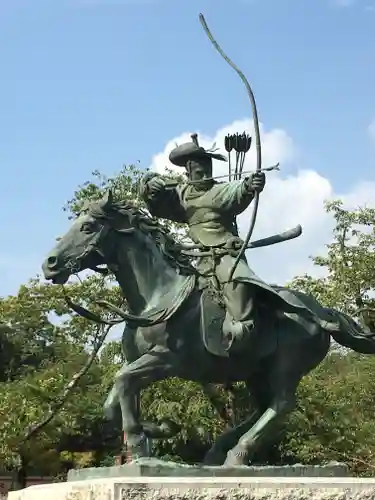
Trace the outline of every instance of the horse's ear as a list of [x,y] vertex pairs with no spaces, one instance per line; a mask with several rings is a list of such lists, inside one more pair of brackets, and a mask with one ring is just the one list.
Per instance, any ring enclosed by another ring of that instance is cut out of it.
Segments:
[[101,202],[102,206],[104,210],[109,209],[110,209],[113,204],[113,193],[111,189],[109,189],[102,199]]

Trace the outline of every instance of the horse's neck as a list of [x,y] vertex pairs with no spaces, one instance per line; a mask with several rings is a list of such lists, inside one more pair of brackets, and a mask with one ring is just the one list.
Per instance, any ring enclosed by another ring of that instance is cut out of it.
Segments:
[[159,304],[162,298],[175,290],[179,291],[187,277],[179,275],[175,269],[169,264],[160,251],[151,237],[138,233],[133,233],[133,235],[123,237],[122,241],[118,247],[118,257],[117,255],[118,268],[115,273],[121,288],[130,308],[133,312],[138,314],[146,309],[151,309]]

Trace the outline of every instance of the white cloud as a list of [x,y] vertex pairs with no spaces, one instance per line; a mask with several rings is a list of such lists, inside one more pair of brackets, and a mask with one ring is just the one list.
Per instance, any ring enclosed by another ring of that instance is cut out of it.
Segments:
[[[257,239],[284,231],[299,224],[303,226],[303,234],[298,239],[263,249],[255,249],[248,252],[249,260],[255,272],[268,281],[276,283],[284,283],[299,274],[308,273],[318,274],[319,270],[314,268],[308,256],[324,253],[325,245],[330,241],[333,224],[332,218],[324,212],[323,200],[339,197],[351,207],[367,204],[371,205],[375,197],[375,183],[362,181],[348,192],[340,193],[335,191],[330,180],[311,170],[306,170],[301,167],[300,155],[291,137],[282,129],[267,130],[261,126],[263,167],[280,162],[281,172],[270,172],[267,177],[267,185],[260,197],[258,214],[253,239]],[[250,120],[241,120],[219,129],[213,138],[203,133],[198,134],[200,145],[210,148],[214,142],[223,150],[224,136],[228,133],[240,132],[252,129]],[[168,142],[162,152],[153,157],[151,169],[163,173],[166,165],[170,166],[167,156],[174,146],[190,140],[190,133],[184,133]],[[243,238],[248,230],[252,209],[251,205],[239,218],[240,233]],[[255,168],[255,145],[253,145],[245,162],[244,171]],[[221,162],[214,162],[214,176],[227,173],[228,165]],[[178,167],[173,168],[180,171]]]

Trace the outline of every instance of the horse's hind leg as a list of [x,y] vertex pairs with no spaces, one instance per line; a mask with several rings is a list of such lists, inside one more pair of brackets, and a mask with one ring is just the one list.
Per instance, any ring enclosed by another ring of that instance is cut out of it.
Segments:
[[268,407],[271,400],[270,387],[269,389],[267,370],[263,372],[254,373],[246,383],[247,388],[250,394],[252,412],[248,418],[235,427],[232,427],[224,431],[216,440],[204,458],[204,464],[209,465],[222,465],[226,458],[227,452],[237,443],[241,436],[253,426]]
[[274,390],[272,399],[268,407],[249,430],[242,435],[235,447],[228,451],[224,466],[247,465],[254,455],[265,442],[271,437],[276,428],[285,417],[289,413],[295,408],[296,404],[295,392],[301,377],[289,377],[284,375],[278,378],[275,372],[271,386]]
[[138,415],[135,395],[138,391],[147,387],[156,381],[175,375],[175,359],[173,354],[169,351],[156,347],[148,353],[143,355],[132,363],[124,365],[116,375],[115,384],[121,409],[123,430],[127,443],[133,457],[147,456],[146,437]]

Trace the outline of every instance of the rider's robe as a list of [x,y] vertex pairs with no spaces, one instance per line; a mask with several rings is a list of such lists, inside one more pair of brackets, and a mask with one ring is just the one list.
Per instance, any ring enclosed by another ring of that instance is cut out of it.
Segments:
[[[183,183],[172,189],[163,189],[151,196],[147,188],[147,181],[157,174],[150,172],[143,177],[140,187],[140,194],[144,200],[152,216],[189,225],[189,238],[207,248],[223,247],[231,239],[238,239],[236,232],[236,216],[243,212],[250,204],[254,197],[253,192],[248,190],[244,180],[227,183],[213,183],[209,189],[199,190],[195,186]],[[298,323],[311,334],[316,334],[315,324],[325,329],[338,329],[338,324],[334,322],[326,309],[322,307],[316,308],[316,300],[311,301],[315,306],[310,309],[310,298],[284,287],[270,286],[255,274],[248,265],[245,257],[238,263],[232,281],[238,283],[237,289],[228,280],[235,258],[228,253],[214,259],[210,257],[198,259],[197,268],[201,274],[207,276],[215,276],[218,281],[227,291],[226,306],[232,317],[246,316],[247,312],[252,309],[248,306],[252,296],[252,292],[248,295],[249,287],[258,290],[257,295],[265,306],[285,314]]]
[[[223,247],[229,240],[238,239],[235,222],[236,216],[242,213],[250,204],[254,196],[253,192],[248,190],[246,184],[243,180],[226,183],[213,183],[209,189],[199,190],[193,185],[183,183],[174,188],[165,188],[152,195],[148,192],[147,181],[157,174],[148,172],[143,178],[140,188],[140,193],[146,204],[149,211],[154,217],[167,219],[179,223],[186,223],[189,228],[189,236],[195,242],[207,248]],[[286,290],[276,290],[256,275],[247,264],[246,257],[238,263],[232,280],[254,286],[265,293],[266,302],[270,301],[271,306],[284,312],[295,313],[301,313],[306,307],[297,297]],[[202,274],[208,276],[216,276],[220,284],[224,284],[228,281],[229,273],[235,260],[229,253],[215,259],[215,264],[211,257],[199,259],[197,267]]]
[[[162,190],[152,197],[147,194],[147,181],[156,174],[149,173],[144,177],[141,194],[151,214],[156,217],[187,224],[189,228],[188,234],[194,243],[199,244],[205,248],[223,247],[229,241],[234,239],[239,240],[236,231],[235,217],[243,212],[249,205],[254,197],[253,192],[248,190],[244,181],[236,181],[229,183],[213,183],[209,190],[197,190],[194,185],[180,184],[175,188]],[[225,282],[230,269],[235,259],[229,255],[224,255],[216,267],[216,273],[220,282]],[[234,277],[235,279],[246,280],[255,276],[244,259],[237,267]],[[209,259],[203,259],[198,265],[206,267]]]

